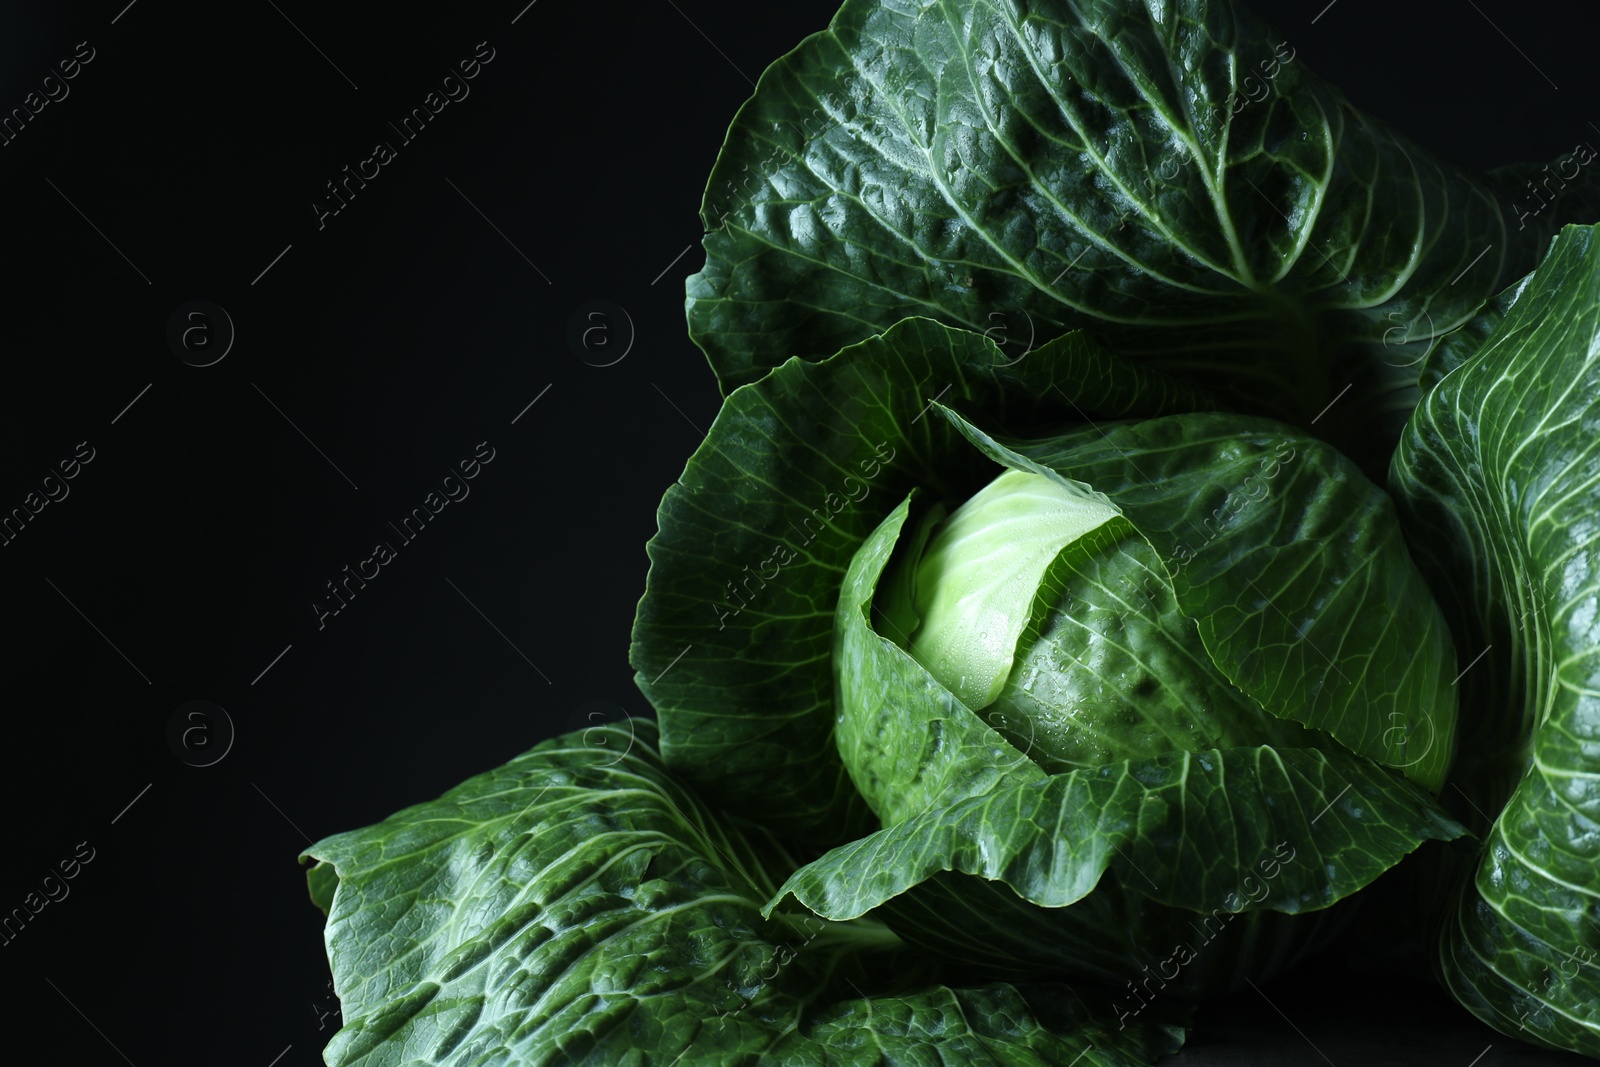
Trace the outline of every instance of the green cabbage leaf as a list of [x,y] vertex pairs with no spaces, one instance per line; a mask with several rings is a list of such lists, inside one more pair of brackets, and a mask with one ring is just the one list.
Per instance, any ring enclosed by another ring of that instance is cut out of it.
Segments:
[[1568,227],[1538,270],[1494,311],[1479,347],[1447,373],[1415,412],[1396,455],[1390,480],[1421,566],[1433,579],[1456,636],[1464,706],[1462,748],[1449,796],[1484,837],[1467,857],[1439,944],[1438,970],[1452,993],[1486,1022],[1523,1040],[1600,1057],[1600,682],[1600,513],[1595,504],[1600,478],[1600,240],[1594,227]]
[[771,834],[712,810],[675,782],[659,760],[655,722],[636,719],[567,734],[376,825],[328,838],[308,848],[315,899],[328,913],[327,942],[345,1023],[323,1054],[330,1067],[460,1067],[489,1064],[586,1064],[625,1067],[687,1063],[732,1067],[760,1062],[827,1067],[920,1067],[941,1057],[977,1067],[1145,1067],[1179,1046],[1187,1010],[1171,1002],[1119,1021],[1106,993],[1053,982],[947,982],[932,962],[914,955],[877,922],[833,923],[790,911],[763,917],[761,905],[793,862]]

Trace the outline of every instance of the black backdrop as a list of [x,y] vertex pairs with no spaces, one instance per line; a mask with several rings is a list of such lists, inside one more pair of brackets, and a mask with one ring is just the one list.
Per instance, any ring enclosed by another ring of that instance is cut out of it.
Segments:
[[[12,1041],[47,1040],[58,1063],[313,1064],[336,1023],[316,913],[295,856],[310,841],[428,798],[605,708],[643,712],[626,655],[657,503],[717,410],[714,380],[683,326],[683,278],[699,267],[697,205],[727,124],[766,64],[827,23],[833,4],[741,5],[722,0],[648,0],[621,8],[559,0],[393,6],[262,0],[226,5],[102,1],[0,10],[0,114],[21,105],[65,59],[93,56],[0,153],[4,258],[0,513],[22,504],[64,460],[93,455],[0,554],[5,607],[6,836],[0,912],[17,906],[62,859],[92,849],[66,896],[0,948]],[[1540,0],[1450,0],[1405,6],[1374,0],[1261,0],[1256,4],[1312,66],[1363,106],[1446,156],[1475,167],[1556,155],[1599,135],[1591,5]],[[411,544],[388,530],[483,443],[495,457]],[[389,129],[464,58],[493,55],[457,99],[408,144]],[[320,619],[310,604],[384,539],[400,552],[339,614]],[[335,216],[311,207],[382,139],[399,151]],[[1287,1063],[1311,1051],[1260,1001],[1234,1009],[1235,1030],[1282,1033]],[[167,336],[175,311],[204,300],[188,349],[227,356],[205,368],[181,362]],[[198,699],[218,706],[189,738],[187,766],[168,731],[182,705]],[[568,325],[598,299],[610,347],[573,345]],[[1512,1045],[1445,1012],[1441,1024],[1471,1045]],[[1418,999],[1396,1002],[1341,1008],[1401,1020]],[[1316,998],[1290,987],[1283,995],[1310,1013]]]

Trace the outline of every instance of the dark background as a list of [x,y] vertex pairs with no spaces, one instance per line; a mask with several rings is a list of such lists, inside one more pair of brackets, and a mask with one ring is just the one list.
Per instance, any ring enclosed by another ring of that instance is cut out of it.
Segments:
[[[0,954],[13,1041],[49,1041],[51,1061],[76,1064],[315,1064],[339,1017],[297,853],[315,838],[375,821],[596,716],[646,712],[626,658],[656,507],[719,406],[713,377],[684,330],[683,279],[700,266],[698,205],[726,126],[763,68],[829,19],[833,0],[759,7],[720,0],[648,0],[623,7],[552,0],[410,6],[259,0],[224,6],[114,0],[0,9],[0,113],[10,112],[86,40],[95,57],[0,155],[4,258],[0,512],[9,512],[85,440],[95,457],[0,555],[0,589],[11,625],[5,647],[6,841],[0,912],[8,912],[85,841],[95,858]],[[1426,146],[1471,167],[1555,157],[1600,134],[1591,4],[1535,0],[1464,0],[1424,4],[1256,2],[1310,67]],[[1306,1063],[1370,1062],[1387,1039],[1443,1064],[1535,1062],[1425,988],[1346,977],[1332,961],[1216,1011],[1183,1062]],[[237,333],[225,359],[205,368],[182,363],[166,339],[169,317],[192,299],[221,305]],[[412,544],[401,545],[389,529],[485,440],[496,457]],[[389,129],[484,41],[494,60],[408,145]],[[311,601],[385,539],[399,556],[320,629]],[[399,156],[319,229],[313,201],[384,139]],[[167,735],[175,709],[194,699],[220,706],[189,740],[187,766]],[[568,326],[589,300],[610,302],[589,347],[571,343]]]

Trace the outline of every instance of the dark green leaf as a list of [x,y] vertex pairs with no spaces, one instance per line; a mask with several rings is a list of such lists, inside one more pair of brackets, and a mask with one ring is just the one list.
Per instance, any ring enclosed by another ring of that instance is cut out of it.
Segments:
[[827,919],[850,919],[879,909],[902,936],[995,974],[1051,973],[1126,981],[1213,916],[1218,928],[1229,926],[1232,947],[1204,955],[1199,967],[1185,967],[1178,988],[1190,996],[1217,993],[1218,987],[1270,969],[1267,960],[1302,946],[1315,928],[1274,919],[1230,925],[1239,911],[1296,914],[1324,909],[1363,888],[1427,840],[1449,840],[1464,832],[1424,791],[1368,760],[1338,750],[1256,748],[1176,753],[1021,781],[910,818],[828,853],[791,876],[768,907],[790,895]]
[[1415,551],[1452,617],[1464,670],[1463,744],[1452,791],[1469,817],[1493,824],[1442,940],[1441,971],[1451,990],[1483,1020],[1520,1039],[1600,1056],[1600,719],[1600,287],[1600,242],[1595,228],[1568,227],[1522,291],[1497,310],[1486,340],[1444,377],[1412,418],[1395,460],[1390,486],[1402,504]]
[[874,921],[837,924],[784,912],[763,919],[759,904],[792,863],[768,835],[718,815],[670,780],[654,749],[655,725],[643,719],[548,741],[510,763],[371,827],[325,839],[307,851],[338,872],[326,934],[345,1024],[324,1053],[332,1067],[443,1067],[580,1064],[598,1067],[738,1067],[917,1067],[938,1062],[1007,1067],[1147,1066],[1180,1044],[1182,1009],[1160,1003],[1122,1028],[1108,996],[1055,983],[948,985]]
[[1349,384],[1354,388],[1320,421],[1316,431],[1383,460],[1415,398],[1421,342],[1459,327],[1493,294],[1533,267],[1540,246],[1564,219],[1590,220],[1596,208],[1587,167],[1547,211],[1523,189],[1533,167],[1480,178],[1461,171],[1366,116],[1305,68],[1288,41],[1228,0],[982,0],[978,2],[847,0],[830,25],[771,66],[733,123],[704,195],[706,266],[688,282],[690,328],[728,392],[794,356],[820,360],[912,313],[997,336],[1012,356],[1073,328],[1087,328],[1114,350],[1189,377],[1249,408],[1305,426]]

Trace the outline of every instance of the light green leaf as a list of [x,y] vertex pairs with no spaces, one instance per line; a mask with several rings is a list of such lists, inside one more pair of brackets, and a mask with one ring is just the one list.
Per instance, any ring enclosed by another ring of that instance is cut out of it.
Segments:
[[759,905],[792,862],[769,836],[710,810],[670,779],[654,749],[656,726],[645,719],[556,738],[428,803],[407,809],[372,827],[334,836],[311,847],[314,885],[338,871],[326,936],[345,1025],[323,1054],[330,1067],[444,1067],[583,1064],[598,1067],[918,1067],[940,1061],[995,1067],[1054,1067],[1061,1064],[1142,1067],[1179,1047],[1183,1009],[1159,1003],[1122,1028],[1107,995],[1054,982],[976,984],[946,981],[875,922],[831,923],[782,911],[764,919]]
[[338,876],[331,864],[317,863],[307,871],[308,890],[314,905],[326,915],[331,911],[333,898],[338,884]]
[[1117,516],[1116,509],[1084,488],[1033,471],[1007,471],[965,501],[941,523],[915,564],[914,600],[921,622],[909,636],[908,651],[971,708],[983,708],[998,696],[1012,670],[1016,646],[1029,617],[1028,609],[1047,570],[1062,550]]
[[1481,1019],[1523,1040],[1600,1056],[1600,737],[1600,347],[1600,243],[1595,227],[1568,227],[1528,283],[1497,314],[1484,343],[1445,376],[1413,416],[1395,459],[1390,480],[1415,550],[1451,617],[1464,670],[1463,745],[1452,792],[1469,818],[1493,823],[1443,935],[1439,968],[1451,991]]
[[902,636],[881,637],[870,620],[875,587],[905,522],[911,501],[908,497],[874,531],[853,558],[842,585],[834,631],[833,670],[838,677],[860,683],[839,685],[835,739],[857,789],[885,825],[892,825],[924,811],[943,808],[960,799],[987,793],[1005,783],[1043,779],[1046,773],[1023,752],[1010,745],[902,647]]

